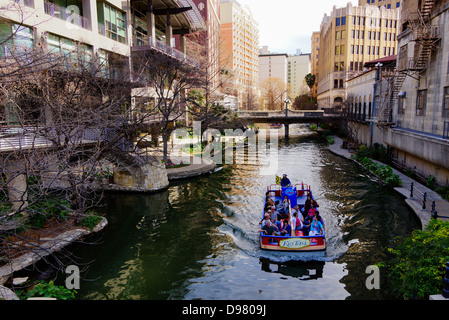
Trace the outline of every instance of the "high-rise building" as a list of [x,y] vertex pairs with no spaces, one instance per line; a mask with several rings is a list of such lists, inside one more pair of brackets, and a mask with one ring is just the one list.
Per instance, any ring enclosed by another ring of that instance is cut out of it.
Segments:
[[320,38],[320,32],[313,32],[311,42],[311,74],[315,75],[315,85],[311,88],[311,93],[313,97],[316,97],[317,93],[318,71],[319,56]]
[[294,55],[289,55],[287,59],[288,63],[287,86],[287,90],[288,98],[292,101],[298,96],[309,93],[309,88],[305,80],[306,75],[311,72],[311,54],[307,53],[302,53]]
[[346,7],[338,8],[334,7],[330,15],[325,14],[320,27],[320,36],[317,92],[319,109],[326,108],[341,108],[346,98],[345,83],[349,78],[363,71],[363,66],[365,62],[388,56],[397,54],[397,35],[399,31],[400,8],[389,9],[373,5],[353,6],[349,2]]
[[233,74],[235,94],[238,98],[238,102],[239,108],[252,109],[255,107],[255,96],[259,96],[259,29],[258,22],[254,20],[250,8],[242,5],[237,1],[233,0],[221,0],[220,4],[221,30],[223,50],[221,50],[222,69],[227,70]]
[[288,71],[288,54],[284,53],[270,53],[268,47],[264,47],[260,50],[259,61],[259,80],[262,98],[263,98],[262,104],[260,107],[261,110],[275,110],[284,108],[284,102],[288,97],[287,93]]

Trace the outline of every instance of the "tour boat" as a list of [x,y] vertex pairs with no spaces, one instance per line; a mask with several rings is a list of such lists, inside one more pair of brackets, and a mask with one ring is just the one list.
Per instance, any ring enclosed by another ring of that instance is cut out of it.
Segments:
[[[301,183],[293,186],[283,187],[278,184],[274,184],[267,187],[264,209],[262,211],[262,221],[264,220],[266,203],[270,197],[273,201],[278,211],[281,205],[286,196],[289,200],[288,213],[284,217],[284,219],[288,219],[291,229],[291,233],[287,235],[268,235],[261,231],[260,234],[260,245],[261,249],[266,250],[280,251],[297,252],[324,251],[326,248],[325,234],[324,229],[318,235],[306,235],[301,231],[293,230],[292,223],[290,222],[292,217],[292,208],[298,205],[300,209],[304,208],[308,195],[314,200],[311,189],[308,185]],[[298,217],[301,218],[302,214],[300,210]]]

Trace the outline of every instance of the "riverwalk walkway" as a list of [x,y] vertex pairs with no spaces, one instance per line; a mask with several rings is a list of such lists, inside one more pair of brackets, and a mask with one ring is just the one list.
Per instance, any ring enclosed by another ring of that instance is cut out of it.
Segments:
[[[449,221],[449,202],[441,197],[438,193],[424,185],[393,168],[392,167],[394,173],[399,176],[402,182],[402,186],[394,188],[394,189],[405,197],[405,201],[416,214],[421,221],[423,231],[429,222],[432,216],[432,203],[435,202],[435,210],[437,211],[438,219],[445,221]],[[333,153],[354,161],[351,157],[352,153],[341,147],[343,143],[342,139],[336,136],[333,136],[334,140],[334,144],[329,145],[329,150]],[[425,206],[423,209],[423,194],[427,195]],[[413,193],[412,195],[411,188],[413,182]]]
[[[188,165],[177,167],[169,168],[171,167],[166,167],[167,176],[169,181],[174,181],[184,179],[191,178],[210,173],[214,171],[216,167],[216,163],[207,157],[203,157],[195,155],[191,155],[184,153],[182,157],[189,157]],[[163,153],[162,148],[153,148],[147,153],[161,160],[163,159]]]

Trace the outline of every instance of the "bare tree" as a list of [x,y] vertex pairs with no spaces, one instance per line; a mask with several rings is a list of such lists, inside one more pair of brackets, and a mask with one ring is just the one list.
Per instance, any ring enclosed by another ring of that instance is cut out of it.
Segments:
[[186,93],[199,85],[199,73],[202,71],[198,62],[185,56],[165,54],[152,50],[142,50],[135,53],[133,57],[134,73],[139,80],[140,85],[151,89],[153,93],[150,97],[154,99],[154,108],[161,117],[161,131],[163,142],[163,160],[167,162],[168,156],[168,142],[172,128],[170,124],[182,118],[186,110]]
[[189,91],[186,97],[188,110],[191,120],[200,121],[202,130],[201,134],[205,131],[210,128],[221,130],[227,128],[232,128],[241,126],[241,122],[237,118],[234,112],[228,109],[222,105],[222,101],[227,94],[233,91],[233,73],[221,72],[223,68],[225,69],[230,60],[221,39],[215,37],[211,37],[205,32],[200,32],[194,36],[192,47],[197,49],[190,52],[192,56],[201,65],[201,71],[197,73],[198,81],[195,88]]
[[262,88],[262,94],[265,101],[267,105],[268,110],[283,110],[283,105],[284,97],[286,90],[286,86],[284,82],[279,78],[275,78],[271,77],[264,80],[261,86]]
[[95,182],[105,174],[104,160],[120,156],[128,134],[133,128],[128,123],[129,115],[126,107],[130,100],[130,83],[127,79],[126,59],[112,57],[106,62],[86,53],[81,43],[74,52],[48,52],[46,44],[36,43],[32,46],[23,46],[14,41],[14,28],[26,28],[19,25],[13,25],[10,34],[0,40],[5,50],[0,60],[0,102],[5,108],[1,115],[0,142],[0,161],[2,178],[0,184],[0,266],[18,255],[28,252],[43,252],[43,238],[52,237],[83,222],[85,217],[90,215],[90,211],[98,206],[102,194]]

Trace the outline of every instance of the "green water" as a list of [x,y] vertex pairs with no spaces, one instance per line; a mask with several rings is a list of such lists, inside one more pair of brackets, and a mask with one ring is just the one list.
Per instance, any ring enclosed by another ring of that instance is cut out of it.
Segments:
[[75,246],[74,251],[78,264],[87,264],[82,276],[78,299],[211,299],[388,299],[390,295],[386,278],[381,273],[381,289],[368,291],[365,284],[367,266],[380,262],[385,256],[385,249],[395,237],[404,236],[420,225],[401,197],[374,181],[358,166],[329,152],[326,145],[318,138],[298,137],[280,142],[278,175],[286,172],[293,182],[303,181],[311,185],[326,224],[327,248],[325,256],[302,255],[261,251],[258,242],[258,223],[261,216],[266,186],[275,182],[273,175],[266,176],[261,173],[259,165],[226,165],[210,175],[176,183],[167,190],[156,194],[144,194],[116,193],[107,195],[104,210],[110,225],[100,234],[88,240],[93,244]]

